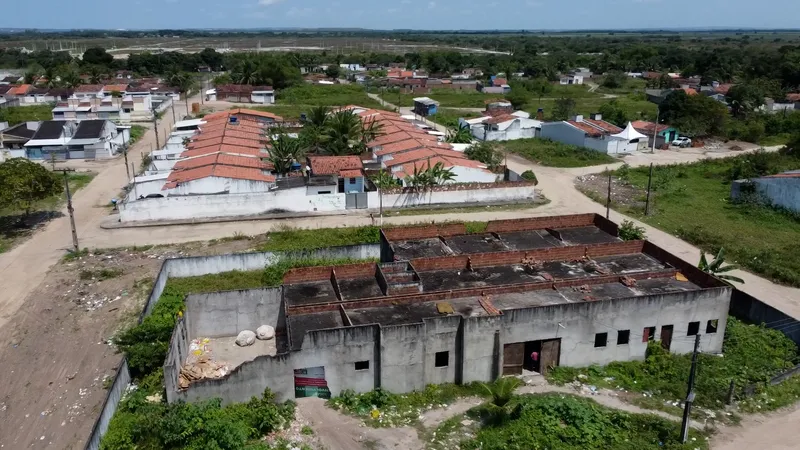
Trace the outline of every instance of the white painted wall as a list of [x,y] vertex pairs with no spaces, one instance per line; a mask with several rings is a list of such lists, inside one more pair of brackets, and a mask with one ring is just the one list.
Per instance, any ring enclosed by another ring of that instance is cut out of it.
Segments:
[[[338,192],[338,185],[326,185],[322,186],[307,186],[306,191],[307,195],[317,195],[321,192],[329,191],[332,194]],[[326,194],[321,194],[324,195]]]
[[180,185],[167,191],[170,195],[188,195],[219,194],[224,193],[237,194],[267,192],[275,184],[267,182],[210,176],[200,179],[180,183]]
[[[473,189],[438,191],[431,191],[415,193],[383,194],[383,208],[396,208],[425,205],[471,203],[508,202],[530,199],[532,202],[535,198],[535,187],[531,185],[504,187],[482,189]],[[368,204],[370,208],[376,208],[380,203],[379,192],[368,192]]]
[[275,209],[293,212],[336,211],[345,209],[345,194],[332,194],[306,195],[306,187],[247,194],[232,194],[177,196],[131,201],[127,201],[120,206],[120,220],[124,222],[152,220],[177,220],[256,215],[267,213]]

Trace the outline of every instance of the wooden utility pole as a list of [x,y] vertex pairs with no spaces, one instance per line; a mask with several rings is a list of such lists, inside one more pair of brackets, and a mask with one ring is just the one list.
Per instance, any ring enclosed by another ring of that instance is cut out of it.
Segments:
[[62,171],[64,178],[66,198],[67,198],[67,207],[70,220],[71,229],[73,245],[73,249],[75,253],[79,252],[79,245],[75,222],[74,217],[74,209],[72,203],[70,190],[69,188],[67,172],[73,172],[75,169],[69,169],[65,168],[59,170]]
[[649,210],[651,191],[651,187],[653,171],[653,163],[650,164],[648,183],[647,188],[646,200],[645,209],[645,216],[649,215]]
[[685,402],[681,428],[681,442],[686,443],[688,439],[689,418],[690,414],[691,406],[695,398],[695,394],[693,390],[697,364],[697,359],[700,341],[700,336],[698,333],[695,337],[695,341],[688,384],[687,396]]
[[606,170],[607,174],[608,172],[608,184],[607,193],[606,214],[606,218],[608,219],[610,218],[610,214],[611,192],[611,186],[612,178],[611,171],[609,171],[607,167]]
[[160,150],[160,145],[159,138],[157,117],[156,110],[155,108],[152,109],[153,117],[154,130],[156,141],[156,148]]

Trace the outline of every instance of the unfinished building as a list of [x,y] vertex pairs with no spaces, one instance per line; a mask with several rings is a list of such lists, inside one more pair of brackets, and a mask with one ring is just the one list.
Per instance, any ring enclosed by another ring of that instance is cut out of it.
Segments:
[[[557,365],[581,366],[644,358],[648,342],[655,340],[674,353],[691,353],[695,334],[701,334],[701,349],[706,352],[720,352],[732,288],[647,241],[620,241],[616,224],[594,214],[586,214],[489,222],[484,233],[467,233],[464,223],[383,229],[381,233],[381,262],[293,269],[286,273],[281,287],[191,295],[186,298],[186,312],[175,328],[164,369],[168,401],[193,401],[220,396],[224,402],[243,402],[269,388],[282,400],[311,395],[330,396],[349,388],[362,393],[379,387],[398,393],[424,388],[428,384],[490,381],[502,375],[547,371]],[[182,379],[181,370],[199,339],[227,359],[226,370],[192,380]],[[275,342],[254,349],[231,349],[231,338],[244,329],[254,329],[264,323],[276,329]]]

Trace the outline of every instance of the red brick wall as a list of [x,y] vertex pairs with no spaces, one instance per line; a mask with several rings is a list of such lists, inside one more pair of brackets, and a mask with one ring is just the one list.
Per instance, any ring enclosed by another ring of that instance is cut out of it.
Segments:
[[[490,189],[511,188],[529,186],[533,186],[536,184],[531,181],[502,181],[504,182],[482,183],[464,183],[448,184],[430,187],[427,191],[436,192],[447,192],[469,190],[483,190]],[[385,189],[383,193],[390,194],[394,194],[405,193],[414,191],[414,188],[407,187],[405,188],[395,188]],[[503,169],[499,169],[494,172],[497,173],[503,174]]]
[[362,263],[337,266],[333,267],[337,279],[364,278],[374,277],[376,270],[376,264],[371,262],[366,263]]
[[554,216],[494,221],[489,221],[486,232],[493,232],[498,233],[520,231],[533,230],[549,228],[564,228],[590,226],[594,224],[595,214],[580,214],[576,215]]
[[293,268],[287,271],[283,278],[283,284],[293,284],[314,281],[321,281],[330,279],[331,273],[331,267],[327,266],[316,266],[312,267]]
[[466,234],[466,226],[462,223],[449,223],[451,224],[427,225],[405,227],[387,228],[381,229],[387,240],[391,241],[421,239],[442,236],[448,236]]
[[[412,304],[433,301],[441,301],[450,299],[533,291],[546,289],[563,288],[585,285],[595,285],[618,282],[620,281],[620,275],[602,276],[569,280],[561,280],[530,283],[523,283],[501,286],[452,290],[429,293],[417,293],[403,294],[371,299],[365,299],[344,303],[345,308],[355,309],[403,304]],[[287,308],[287,314],[305,314],[324,311],[334,311],[340,306],[337,302],[324,304],[299,307],[291,307]],[[634,279],[662,278],[673,277],[677,271],[671,269],[661,270],[627,275]]]
[[704,272],[694,265],[689,263],[648,241],[643,244],[643,251],[657,259],[666,263],[680,271],[690,281],[704,288],[728,286],[727,284]]

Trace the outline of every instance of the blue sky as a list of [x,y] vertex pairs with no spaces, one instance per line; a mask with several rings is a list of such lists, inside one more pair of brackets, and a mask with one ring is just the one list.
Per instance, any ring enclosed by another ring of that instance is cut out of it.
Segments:
[[0,16],[0,27],[35,28],[197,28],[312,27],[357,27],[379,29],[406,28],[423,29],[588,29],[719,27],[781,28],[800,27],[800,0],[502,0],[233,0],[133,0],[128,3],[110,3],[104,0],[38,0],[14,2],[13,13]]

